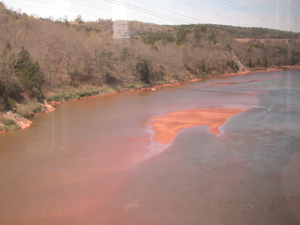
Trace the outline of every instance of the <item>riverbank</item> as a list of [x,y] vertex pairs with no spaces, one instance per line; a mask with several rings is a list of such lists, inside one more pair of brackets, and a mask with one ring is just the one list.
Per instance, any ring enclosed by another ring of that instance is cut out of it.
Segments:
[[24,129],[30,126],[33,123],[27,118],[33,117],[39,115],[43,113],[51,112],[55,110],[55,108],[49,104],[48,103],[47,101],[43,101],[45,102],[43,103],[32,102],[27,105],[18,104],[14,109],[15,110],[8,111],[1,114],[0,115],[0,134],[11,130]]
[[[141,83],[134,83],[111,87],[110,86],[96,87],[92,87],[70,88],[67,90],[61,89],[56,92],[50,92],[46,94],[46,101],[43,103],[38,103],[38,110],[29,110],[25,113],[20,113],[16,111],[10,111],[0,114],[0,134],[9,130],[22,129],[29,127],[32,123],[28,118],[36,116],[42,113],[50,112],[55,110],[54,107],[67,102],[79,100],[93,97],[126,92],[131,92],[141,90],[150,90],[154,91],[159,88],[164,87],[178,85],[186,83],[201,81],[203,78],[196,78],[191,76],[190,79],[182,82],[170,81],[161,82],[153,85]],[[290,67],[285,67],[262,69],[257,69],[242,71],[235,73],[225,74],[207,77],[215,77],[238,76],[254,73],[270,72],[274,71],[295,70],[300,70],[300,66],[292,66]],[[26,108],[26,105],[19,106],[25,108]]]
[[50,105],[55,106],[68,102],[97,96],[102,95],[114,94],[119,93],[136,91],[141,90],[150,90],[154,91],[159,88],[171,86],[185,84],[183,83],[197,82],[207,78],[217,77],[238,76],[254,73],[260,73],[276,71],[293,70],[300,70],[300,66],[288,66],[290,67],[285,67],[262,69],[255,69],[237,72],[238,73],[232,73],[217,75],[213,76],[213,75],[203,78],[189,77],[192,79],[180,82],[168,81],[164,81],[167,83],[155,84],[153,85],[140,83],[128,84],[123,86],[113,87],[105,86],[100,88],[92,87],[87,87],[86,89],[80,90],[76,88],[70,91],[63,91],[56,93],[52,93],[46,96],[47,101]]

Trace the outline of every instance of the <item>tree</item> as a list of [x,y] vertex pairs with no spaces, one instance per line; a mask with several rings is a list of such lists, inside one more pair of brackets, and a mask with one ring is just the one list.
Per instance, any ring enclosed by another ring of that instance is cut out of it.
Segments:
[[122,60],[125,61],[125,70],[124,68],[125,72],[125,78],[127,78],[127,71],[128,65],[127,60],[129,53],[129,51],[127,47],[125,47],[124,49],[123,47],[122,54]]
[[4,47],[0,60],[0,76],[7,80],[13,76],[13,71],[14,57],[15,55],[11,53],[12,47],[12,45],[8,42],[7,42]]
[[75,20],[75,21],[79,23],[83,23],[82,16],[80,15],[79,14]]
[[5,94],[6,96],[5,84],[2,78],[0,78],[0,112],[4,110],[7,104],[7,102],[6,99],[7,101]]
[[43,97],[41,88],[45,81],[44,78],[44,73],[40,71],[39,63],[36,61],[37,62],[32,62],[30,54],[22,45],[21,51],[18,54],[16,63],[14,67],[16,75],[19,79],[24,90],[28,95],[31,98],[35,98],[40,101],[42,97]]
[[149,71],[148,62],[145,60],[143,59],[137,64],[136,69],[139,74],[140,78],[140,80],[148,84],[150,83],[150,75]]
[[14,74],[15,55],[12,51],[12,46],[8,41],[4,46],[4,48],[2,54],[0,58],[0,97],[4,102],[8,103],[16,100],[20,100],[22,99],[21,92],[21,88],[19,87],[19,83],[20,83],[18,79]]
[[180,28],[177,33],[177,44],[179,45],[183,43],[185,40],[186,42],[186,35],[191,32],[188,30],[186,30],[182,28]]

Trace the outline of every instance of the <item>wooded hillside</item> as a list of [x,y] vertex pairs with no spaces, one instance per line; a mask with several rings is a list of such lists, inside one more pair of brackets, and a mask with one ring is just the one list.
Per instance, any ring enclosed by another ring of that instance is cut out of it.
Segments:
[[[244,28],[227,26],[199,24],[176,26],[164,26],[134,21],[122,22],[129,27],[125,38],[114,39],[113,21],[109,20],[100,20],[93,22],[84,22],[54,21],[18,13],[7,9],[0,2],[0,111],[13,107],[17,104],[32,99],[43,100],[44,96],[54,92],[58,89],[73,87],[78,88],[84,85],[99,87],[109,86],[117,90],[136,87],[140,85],[146,85],[161,84],[235,72],[239,70],[286,66],[300,64],[300,48],[299,33],[286,32],[260,28]],[[251,38],[246,43],[240,42],[235,38]]]

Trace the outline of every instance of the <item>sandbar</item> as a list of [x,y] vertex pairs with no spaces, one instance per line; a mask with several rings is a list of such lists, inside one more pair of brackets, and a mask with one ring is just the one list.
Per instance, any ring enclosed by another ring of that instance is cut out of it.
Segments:
[[226,108],[203,108],[199,109],[191,109],[179,111],[171,112],[166,115],[154,118],[150,124],[151,128],[154,132],[154,142],[164,144],[169,144],[175,137],[180,130],[187,128],[201,125],[205,125],[209,126],[209,131],[214,134],[220,134],[219,127],[225,123],[228,119],[248,109],[246,108],[240,108],[236,109]]

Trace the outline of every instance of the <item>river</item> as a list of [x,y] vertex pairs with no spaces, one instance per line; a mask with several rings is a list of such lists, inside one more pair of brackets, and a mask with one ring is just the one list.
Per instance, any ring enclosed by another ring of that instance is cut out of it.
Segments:
[[[300,116],[300,71],[282,71],[227,77],[213,78],[198,82],[159,88],[155,91],[147,90],[136,91],[100,96],[59,105],[54,112],[43,114],[32,119],[33,125],[26,129],[7,132],[0,135],[0,224],[44,225],[71,224],[129,225],[198,224],[300,224]],[[151,126],[159,118],[173,118],[165,116],[175,112],[184,112],[188,110],[220,110],[218,109],[241,110],[218,125],[218,133],[212,132],[207,125],[193,126],[179,130],[165,142],[159,143],[155,137],[160,134]]]

